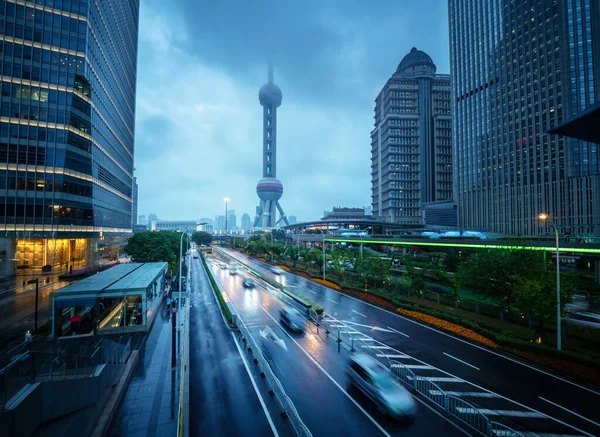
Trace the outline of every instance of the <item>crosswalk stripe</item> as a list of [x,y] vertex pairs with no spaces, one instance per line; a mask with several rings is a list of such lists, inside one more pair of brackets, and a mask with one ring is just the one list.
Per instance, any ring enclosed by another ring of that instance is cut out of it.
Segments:
[[427,365],[422,365],[408,364],[404,365],[402,366],[411,369],[434,369],[434,367]]
[[408,356],[404,354],[376,354],[377,357],[384,358],[382,357],[389,358],[407,358]]
[[545,418],[546,416],[540,413],[536,412],[529,411],[507,410],[500,410],[480,409],[460,407],[457,407],[456,410],[461,413],[470,414],[482,414],[488,416],[500,416],[513,417],[536,418]]
[[420,377],[427,380],[428,380],[432,382],[458,382],[462,383],[466,381],[459,378],[449,377]]
[[378,349],[394,349],[390,347],[389,346],[373,345],[364,345],[363,348]]
[[429,390],[430,394],[435,395],[441,395],[445,394],[449,396],[462,397],[475,397],[488,398],[501,397],[495,393],[483,392],[468,392],[446,391],[442,392],[438,390]]

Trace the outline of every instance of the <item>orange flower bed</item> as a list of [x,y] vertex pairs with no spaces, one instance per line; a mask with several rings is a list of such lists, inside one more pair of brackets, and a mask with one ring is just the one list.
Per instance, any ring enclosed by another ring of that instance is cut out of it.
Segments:
[[414,311],[406,310],[401,308],[397,308],[396,311],[400,314],[419,320],[444,330],[451,332],[460,336],[479,343],[491,348],[498,348],[497,344],[489,339],[469,329],[441,319]]
[[263,262],[268,262],[263,258],[256,258],[259,260]]
[[311,278],[313,281],[325,286],[332,288],[338,291],[340,291],[342,290],[340,286],[332,282],[325,280],[315,278]]
[[284,270],[288,272],[291,272],[291,269],[288,267],[284,265],[279,265],[277,266]]

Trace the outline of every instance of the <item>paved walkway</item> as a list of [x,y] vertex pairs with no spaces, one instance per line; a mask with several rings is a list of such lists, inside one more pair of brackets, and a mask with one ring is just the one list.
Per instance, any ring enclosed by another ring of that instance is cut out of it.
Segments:
[[176,395],[179,389],[179,365],[173,370],[171,366],[171,319],[165,315],[165,308],[163,303],[146,344],[145,352],[131,381],[109,433],[110,437],[172,437],[177,435],[178,400]]

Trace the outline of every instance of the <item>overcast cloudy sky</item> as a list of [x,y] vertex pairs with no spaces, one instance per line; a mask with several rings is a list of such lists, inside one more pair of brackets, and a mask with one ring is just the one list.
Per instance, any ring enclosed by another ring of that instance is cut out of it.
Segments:
[[431,55],[440,73],[449,73],[447,0],[301,0],[143,0],[141,4],[138,75],[135,167],[139,186],[139,214],[156,213],[162,219],[196,219],[224,213],[223,196],[230,196],[229,208],[235,209],[238,217],[247,211],[253,218],[258,200],[255,187],[262,174],[262,109],[258,102],[258,91],[267,79],[267,61],[270,56],[275,62],[275,81],[283,90],[283,102],[278,111],[278,177],[285,186],[281,203],[287,215],[295,215],[302,221],[318,218],[333,206],[361,206],[370,204],[370,132],[373,126],[373,99],[413,45]]

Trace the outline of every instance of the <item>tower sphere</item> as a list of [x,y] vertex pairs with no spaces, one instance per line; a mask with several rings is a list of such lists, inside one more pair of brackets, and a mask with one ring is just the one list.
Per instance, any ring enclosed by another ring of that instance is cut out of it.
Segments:
[[266,106],[279,107],[282,102],[282,92],[280,88],[276,84],[272,83],[267,83],[262,86],[259,92],[259,99],[260,103],[263,107]]
[[259,198],[264,201],[275,201],[279,200],[282,196],[283,192],[283,185],[277,178],[267,177],[260,180],[257,185],[256,190]]

